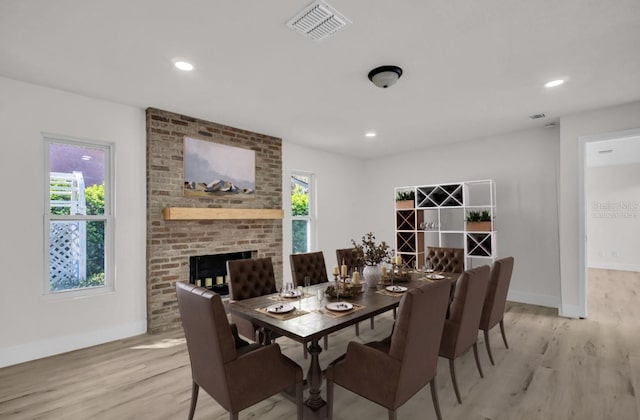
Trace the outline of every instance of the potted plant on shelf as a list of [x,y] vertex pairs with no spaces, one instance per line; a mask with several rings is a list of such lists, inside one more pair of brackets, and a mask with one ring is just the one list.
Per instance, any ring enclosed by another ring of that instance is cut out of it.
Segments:
[[474,231],[487,232],[492,231],[492,222],[490,212],[485,210],[481,212],[479,211],[471,211],[467,214],[466,221],[466,231]]
[[413,209],[415,206],[415,190],[399,190],[396,194],[396,209]]
[[364,265],[363,276],[369,287],[376,287],[380,280],[381,275],[380,264],[389,261],[389,255],[390,247],[384,240],[377,245],[374,233],[370,232],[363,236],[359,244],[355,240],[351,240],[360,265]]

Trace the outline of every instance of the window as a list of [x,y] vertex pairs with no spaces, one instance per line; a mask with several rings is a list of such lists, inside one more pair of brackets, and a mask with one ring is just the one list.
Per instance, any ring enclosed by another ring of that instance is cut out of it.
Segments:
[[112,149],[110,145],[87,143],[45,136],[46,155],[45,172],[45,257],[47,270],[44,290],[45,294],[82,290],[82,294],[113,290],[110,259],[110,245],[112,241],[111,182],[110,184]]
[[292,214],[292,253],[305,253],[311,251],[313,219],[312,208],[311,189],[312,183],[312,175],[308,174],[295,173],[291,175],[291,192]]

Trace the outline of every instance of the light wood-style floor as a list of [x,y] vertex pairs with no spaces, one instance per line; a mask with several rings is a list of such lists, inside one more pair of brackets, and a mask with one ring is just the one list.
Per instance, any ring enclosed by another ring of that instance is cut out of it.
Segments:
[[[640,419],[640,400],[636,394],[640,388],[640,298],[640,273],[591,270],[590,274],[588,320],[561,319],[553,309],[513,303],[508,304],[505,322],[510,349],[505,349],[497,327],[490,334],[496,366],[490,366],[481,333],[478,346],[486,377],[479,379],[471,351],[455,362],[464,404],[460,405],[455,400],[446,360],[440,359],[437,378],[442,412],[445,420],[506,419],[618,419]],[[191,383],[189,362],[182,334],[177,331],[158,335],[145,335],[6,368],[0,370],[0,419],[187,419]],[[388,335],[392,324],[391,315],[376,317],[376,330],[370,330],[367,323],[361,324],[361,337],[354,337],[352,327],[330,336],[330,350],[320,354],[325,365],[344,352],[348,340],[370,341]],[[336,386],[335,419],[386,419],[386,410]],[[240,418],[267,420],[295,418],[295,406],[285,399],[277,395],[240,413]],[[430,393],[427,386],[399,410],[399,419],[435,419]],[[196,414],[196,419],[227,419],[227,414],[209,396],[201,392]],[[278,339],[284,352],[306,368],[300,345],[283,339]]]

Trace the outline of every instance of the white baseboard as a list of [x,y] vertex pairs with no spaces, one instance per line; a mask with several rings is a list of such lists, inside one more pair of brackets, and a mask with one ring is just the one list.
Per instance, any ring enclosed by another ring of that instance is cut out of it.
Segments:
[[603,269],[610,270],[627,271],[636,272],[640,272],[640,265],[628,264],[617,263],[605,262],[589,262],[588,268]]
[[123,325],[74,335],[54,337],[5,348],[0,348],[0,368],[46,357],[113,341],[145,333],[147,328],[146,320]]
[[535,305],[555,308],[559,308],[560,304],[560,298],[556,296],[544,295],[537,294],[525,292],[510,290],[508,293],[507,300],[522,303]]

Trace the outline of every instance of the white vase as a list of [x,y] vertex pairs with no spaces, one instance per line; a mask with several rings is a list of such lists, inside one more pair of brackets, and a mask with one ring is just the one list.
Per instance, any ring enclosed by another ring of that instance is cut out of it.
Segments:
[[381,271],[379,265],[371,266],[366,264],[363,270],[363,276],[369,288],[375,288],[381,280]]

